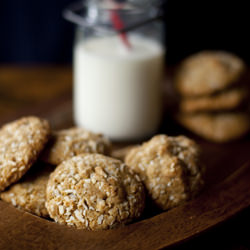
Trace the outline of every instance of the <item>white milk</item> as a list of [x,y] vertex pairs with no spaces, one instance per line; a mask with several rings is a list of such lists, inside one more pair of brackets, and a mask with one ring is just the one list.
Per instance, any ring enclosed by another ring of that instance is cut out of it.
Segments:
[[164,50],[161,45],[152,40],[137,36],[131,36],[129,39],[132,45],[132,50],[128,50],[121,42],[120,37],[91,38],[77,43],[74,50],[74,118],[77,125],[96,132],[101,133],[115,140],[133,140],[142,138],[153,134],[158,128],[161,118],[161,87],[162,79]]

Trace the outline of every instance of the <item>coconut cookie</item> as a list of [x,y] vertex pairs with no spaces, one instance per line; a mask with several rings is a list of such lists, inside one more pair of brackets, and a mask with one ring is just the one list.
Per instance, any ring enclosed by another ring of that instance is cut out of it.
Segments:
[[45,120],[40,119],[36,117],[25,117],[7,124],[3,126],[0,130],[0,191],[4,190],[7,187],[11,184],[19,180],[26,172],[36,160],[39,154],[43,149],[49,137],[50,129],[48,122]]
[[43,163],[36,163],[25,175],[18,183],[14,184],[6,191],[2,192],[0,196],[3,201],[10,203],[15,206],[26,211],[42,217],[49,217],[47,210],[45,206],[46,196],[46,188],[49,176],[53,169],[52,167]]
[[213,95],[204,96],[193,98],[181,98],[179,108],[181,112],[185,112],[189,113],[203,111],[229,110],[234,109],[240,106],[246,98],[248,93],[247,89],[243,88],[234,88],[232,89],[223,91],[223,92]]
[[146,187],[149,195],[156,204],[162,209],[166,210],[176,206],[191,198],[199,192],[203,184],[202,175],[202,168],[199,162],[199,149],[195,142],[183,136],[171,137],[164,135],[157,135],[150,140],[139,147],[131,150],[126,157],[125,162],[134,172],[138,173]]
[[211,94],[215,92],[223,89],[231,85],[236,82],[245,70],[245,64],[241,59],[234,55],[230,53],[222,51],[204,51],[189,57],[185,59],[179,68],[176,73],[175,80],[175,85],[178,91],[181,95],[188,96],[198,96]]
[[82,153],[98,153],[108,155],[111,149],[111,144],[109,140],[100,134],[96,134],[81,128],[72,128],[53,132],[52,137],[47,147],[42,156],[42,159],[48,163],[55,165],[59,164],[63,161],[67,159]]
[[212,114],[207,113],[203,113],[195,114],[191,115],[179,114],[177,118],[182,125],[191,131],[209,140],[216,142],[226,142],[231,140],[236,139],[244,135],[249,131],[250,127],[250,119],[248,113],[228,113],[224,113]]
[[46,206],[50,216],[57,222],[71,226],[93,230],[109,229],[129,222],[134,219],[139,217],[143,213],[145,196],[143,184],[141,182],[139,176],[135,175],[125,164],[118,160],[98,154],[82,154],[67,160],[60,164],[51,175],[47,187],[47,199]]

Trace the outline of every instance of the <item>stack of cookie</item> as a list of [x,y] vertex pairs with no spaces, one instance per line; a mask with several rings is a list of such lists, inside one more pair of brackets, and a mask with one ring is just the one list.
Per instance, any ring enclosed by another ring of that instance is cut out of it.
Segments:
[[179,101],[179,111],[176,119],[186,128],[202,137],[215,142],[226,142],[241,137],[247,133],[250,127],[250,120],[247,111],[248,87],[243,79],[246,67],[243,61],[236,56],[227,52],[219,51],[203,51],[188,58],[183,61],[177,70],[175,75],[174,82],[177,91],[180,96]]

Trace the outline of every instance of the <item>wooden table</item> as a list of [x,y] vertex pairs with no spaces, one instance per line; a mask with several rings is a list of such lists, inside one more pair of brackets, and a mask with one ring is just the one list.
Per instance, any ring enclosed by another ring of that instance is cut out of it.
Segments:
[[[72,125],[72,72],[69,66],[21,66],[0,66],[0,123],[2,124],[7,121],[17,118],[23,115],[38,114],[44,116],[48,114],[54,128],[61,127],[61,121],[68,121],[63,125],[66,127]],[[250,249],[250,244],[249,231],[250,209],[248,208],[228,221],[204,233],[197,237],[181,244],[174,248],[178,249]],[[0,239],[0,250],[1,248],[1,242],[5,239]],[[55,110],[51,107],[57,107]]]

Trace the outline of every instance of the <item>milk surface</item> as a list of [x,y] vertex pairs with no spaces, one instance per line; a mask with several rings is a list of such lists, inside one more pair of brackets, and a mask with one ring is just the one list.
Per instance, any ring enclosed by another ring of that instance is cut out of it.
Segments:
[[131,50],[125,47],[117,35],[112,37],[103,37],[91,38],[79,42],[75,45],[74,52],[74,118],[77,125],[96,132],[101,133],[115,140],[133,140],[140,139],[154,133],[157,129],[161,118],[161,87],[162,79],[164,50],[161,45],[154,41],[143,37],[135,36],[130,36],[129,39],[132,46]]

